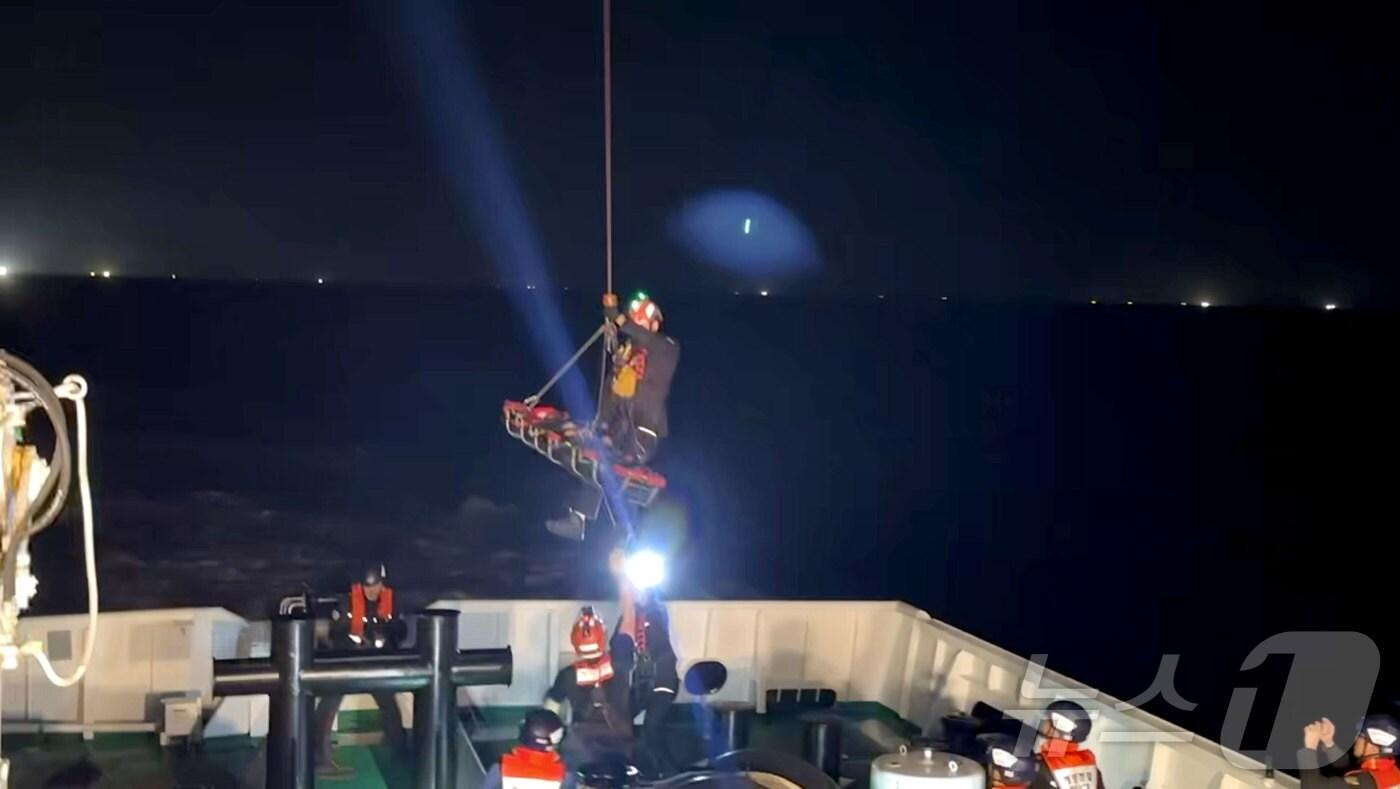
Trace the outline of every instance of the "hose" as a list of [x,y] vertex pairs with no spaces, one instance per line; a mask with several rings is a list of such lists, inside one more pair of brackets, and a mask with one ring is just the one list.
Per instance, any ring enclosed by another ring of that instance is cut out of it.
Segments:
[[0,363],[15,385],[17,394],[28,393],[41,405],[53,428],[55,442],[53,456],[49,464],[51,470],[31,508],[36,514],[31,520],[28,536],[32,537],[47,528],[56,520],[65,505],[72,476],[71,450],[66,417],[58,396],[54,390],[36,370],[26,362],[4,350],[0,350]]

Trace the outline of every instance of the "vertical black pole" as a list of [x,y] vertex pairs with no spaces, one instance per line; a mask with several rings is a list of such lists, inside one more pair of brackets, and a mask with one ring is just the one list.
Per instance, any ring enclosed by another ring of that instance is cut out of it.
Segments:
[[420,613],[417,621],[416,642],[419,650],[431,671],[431,678],[428,685],[416,692],[414,703],[414,740],[417,751],[418,789],[449,789],[455,780],[452,735],[456,705],[452,671],[457,645],[457,627],[458,611],[430,609]]
[[310,722],[313,716],[314,699],[302,686],[301,671],[310,665],[313,651],[313,621],[301,615],[276,618],[272,623],[271,659],[278,673],[278,686],[271,696],[268,741],[268,767],[267,786],[271,789],[312,789],[314,772],[311,750]]

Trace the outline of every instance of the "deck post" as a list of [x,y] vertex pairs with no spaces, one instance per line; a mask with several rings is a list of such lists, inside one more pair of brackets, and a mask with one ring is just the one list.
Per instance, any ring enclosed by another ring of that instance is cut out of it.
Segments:
[[451,736],[456,706],[453,673],[454,659],[457,653],[458,612],[454,610],[429,609],[422,612],[417,619],[416,642],[423,660],[430,669],[427,685],[414,692],[414,737],[417,754],[417,786],[421,789],[448,789],[455,781],[454,749]]
[[314,781],[314,767],[312,759],[310,723],[313,716],[314,697],[303,685],[302,672],[310,665],[313,652],[313,620],[301,614],[276,618],[272,624],[272,660],[277,673],[277,686],[270,695],[270,713],[267,745],[268,753],[267,785],[272,789],[311,789]]

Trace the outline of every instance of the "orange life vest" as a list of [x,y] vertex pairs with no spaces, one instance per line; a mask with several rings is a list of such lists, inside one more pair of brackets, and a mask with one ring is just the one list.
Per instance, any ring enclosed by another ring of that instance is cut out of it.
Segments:
[[1043,762],[1052,775],[1059,789],[1098,789],[1099,773],[1094,754],[1090,750],[1081,748],[1075,743],[1064,740],[1048,740],[1042,748],[1040,755]]
[[575,662],[575,682],[582,687],[594,687],[602,684],[612,679],[615,674],[610,655],[606,655],[601,658],[590,660],[579,660]]
[[522,746],[518,746],[501,758],[502,789],[557,789],[561,787],[566,776],[566,769],[564,763],[556,753],[529,749]]
[[[350,592],[350,617],[349,630],[351,635],[358,638],[363,636],[366,622],[366,615],[368,603],[362,584],[357,583],[352,585]],[[393,597],[393,590],[385,585],[381,590],[377,601],[376,616],[379,620],[388,620],[394,617]]]
[[1366,773],[1372,777],[1378,789],[1397,789],[1400,785],[1400,770],[1394,756],[1374,756],[1362,761],[1359,769],[1350,774]]

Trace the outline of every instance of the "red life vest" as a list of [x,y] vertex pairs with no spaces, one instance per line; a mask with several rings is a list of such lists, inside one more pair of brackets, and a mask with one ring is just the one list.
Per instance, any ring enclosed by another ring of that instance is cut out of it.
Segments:
[[1041,759],[1052,775],[1059,789],[1098,789],[1099,773],[1094,755],[1090,750],[1081,748],[1075,743],[1064,740],[1048,740],[1040,751]]
[[522,746],[518,746],[501,758],[502,789],[557,789],[561,787],[566,776],[566,769],[564,763],[556,753],[529,749]]
[[602,658],[591,660],[579,660],[574,663],[576,683],[582,687],[594,687],[602,684],[612,679],[615,673],[610,656],[606,655]]
[[1400,767],[1397,767],[1395,756],[1373,756],[1362,761],[1359,769],[1349,774],[1353,775],[1364,773],[1370,775],[1374,781],[1378,789],[1397,789],[1400,785]]
[[[362,584],[357,583],[352,585],[350,592],[350,616],[349,631],[352,636],[358,639],[363,636],[367,617],[368,602]],[[393,599],[393,590],[385,585],[381,590],[377,601],[376,618],[380,620],[388,620],[394,617]]]

